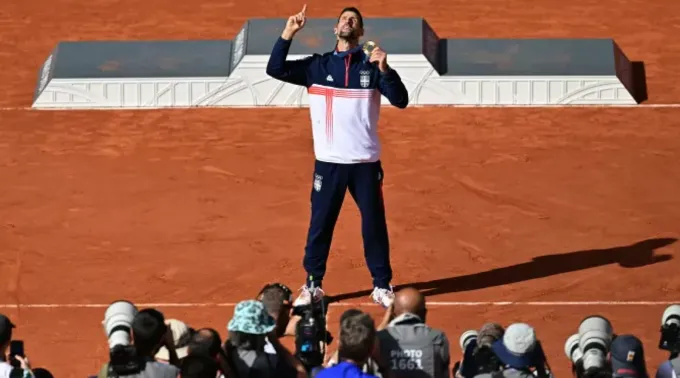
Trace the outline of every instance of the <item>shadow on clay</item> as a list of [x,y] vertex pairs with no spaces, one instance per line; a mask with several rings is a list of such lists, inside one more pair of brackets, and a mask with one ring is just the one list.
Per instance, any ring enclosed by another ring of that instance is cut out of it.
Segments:
[[[668,254],[656,255],[655,250],[669,245],[679,240],[674,238],[655,238],[638,242],[632,245],[602,249],[585,250],[560,254],[549,255],[534,257],[530,262],[494,269],[488,271],[461,276],[435,280],[411,283],[395,286],[395,291],[405,287],[413,287],[419,290],[426,296],[430,296],[448,293],[476,290],[516,283],[613,264],[618,264],[622,267],[629,268],[641,267],[671,260],[673,256]],[[328,299],[332,302],[367,296],[371,294],[371,290],[366,290],[332,296]]]
[[640,61],[632,61],[633,91],[633,96],[638,104],[647,101],[648,97],[645,66],[644,62]]

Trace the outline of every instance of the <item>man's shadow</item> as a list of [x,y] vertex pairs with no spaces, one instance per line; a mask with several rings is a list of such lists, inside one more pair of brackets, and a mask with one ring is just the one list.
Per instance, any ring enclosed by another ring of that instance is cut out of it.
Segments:
[[[656,238],[642,241],[631,245],[604,249],[597,249],[534,257],[530,262],[494,269],[483,272],[448,278],[407,284],[396,286],[395,290],[405,287],[414,287],[427,296],[465,291],[475,290],[515,283],[612,264],[617,264],[626,268],[635,268],[671,260],[673,256],[668,254],[662,255],[655,255],[655,250],[677,242],[676,238]],[[328,299],[333,302],[366,296],[370,294],[371,290],[334,295]]]

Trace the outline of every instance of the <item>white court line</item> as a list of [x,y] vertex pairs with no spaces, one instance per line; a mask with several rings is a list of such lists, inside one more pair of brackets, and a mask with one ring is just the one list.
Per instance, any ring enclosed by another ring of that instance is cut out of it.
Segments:
[[[519,108],[542,109],[558,109],[581,108],[628,108],[632,109],[651,108],[680,108],[680,103],[670,103],[666,104],[647,104],[627,105],[623,104],[601,105],[596,104],[588,105],[519,105],[515,104],[491,105],[463,105],[465,104],[454,105],[443,104],[437,105],[433,104],[423,105],[410,105],[409,108]],[[132,108],[58,108],[60,107],[50,108],[14,107],[0,107],[0,111],[69,111],[114,111],[118,110],[131,111],[166,110],[208,109],[269,109],[305,109],[309,107],[305,106],[205,106],[177,106],[175,107],[154,107]]]
[[[467,302],[463,301],[428,301],[427,306],[444,307],[462,307],[485,306],[532,306],[536,307],[567,306],[659,306],[675,304],[680,304],[680,299],[677,301],[476,301]],[[0,309],[42,309],[83,308],[107,308],[111,303],[99,303],[97,304],[0,304]],[[223,307],[234,307],[238,302],[225,302],[223,303],[135,303],[136,307],[179,308]],[[344,302],[332,303],[329,306],[348,307],[370,307],[377,306],[376,304],[367,302],[360,303]]]

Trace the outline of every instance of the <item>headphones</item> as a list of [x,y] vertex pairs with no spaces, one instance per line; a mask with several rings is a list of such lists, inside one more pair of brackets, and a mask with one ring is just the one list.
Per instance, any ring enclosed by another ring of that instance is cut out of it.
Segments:
[[265,291],[271,288],[277,288],[283,291],[285,295],[284,305],[291,306],[293,302],[293,294],[291,290],[285,285],[280,283],[272,283],[266,285],[261,289],[256,298],[260,300],[262,296]]

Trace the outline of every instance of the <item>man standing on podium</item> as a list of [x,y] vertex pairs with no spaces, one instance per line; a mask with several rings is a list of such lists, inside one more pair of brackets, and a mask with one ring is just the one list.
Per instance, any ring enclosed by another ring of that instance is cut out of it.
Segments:
[[389,254],[390,250],[382,188],[383,172],[380,159],[381,147],[377,132],[381,103],[381,95],[386,97],[392,106],[403,109],[408,106],[409,94],[399,75],[387,62],[387,55],[380,47],[374,46],[372,50],[362,48],[358,41],[364,34],[363,18],[358,9],[352,7],[343,9],[334,28],[337,39],[335,50],[297,60],[286,60],[294,35],[304,27],[306,22],[306,4],[301,12],[289,18],[281,35],[274,45],[266,70],[268,75],[283,82],[306,87],[308,91],[310,114],[314,144],[315,163],[311,196],[311,215],[303,262],[307,277],[300,296],[294,302],[295,307],[323,299],[322,285],[334,230],[347,189],[361,212],[362,232],[365,259],[373,280],[372,300],[386,308],[392,304],[394,293],[391,285],[392,273]]

